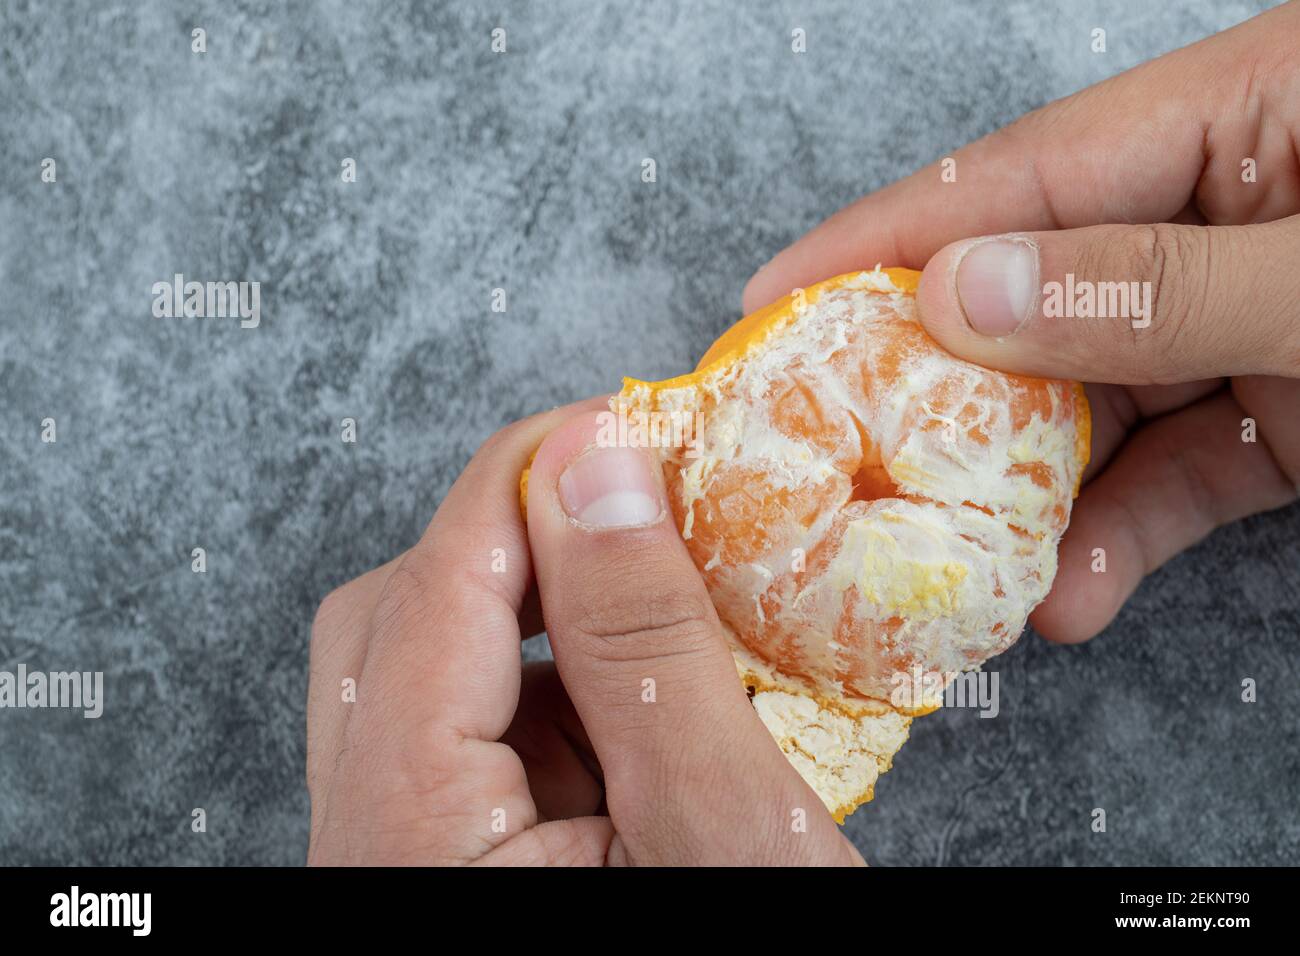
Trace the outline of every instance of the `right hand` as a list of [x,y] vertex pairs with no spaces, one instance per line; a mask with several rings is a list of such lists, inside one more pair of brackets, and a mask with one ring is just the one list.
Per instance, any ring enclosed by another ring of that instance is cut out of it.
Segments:
[[[1104,629],[1145,575],[1222,524],[1292,502],[1300,489],[1300,62],[1300,4],[1292,3],[1043,108],[954,153],[956,181],[946,182],[940,162],[865,198],[829,219],[763,267],[744,290],[746,313],[827,276],[882,264],[925,268],[917,298],[921,321],[938,342],[962,358],[1007,372],[1085,381],[1093,411],[1092,461],[1063,543],[1053,592],[1030,618],[1038,632],[1061,643],[1087,640]],[[1047,318],[1043,309],[1043,286],[1071,274],[1078,283],[1150,282],[1152,309],[1148,325],[1119,318]],[[1105,549],[1107,574],[1092,573],[1096,548]]]

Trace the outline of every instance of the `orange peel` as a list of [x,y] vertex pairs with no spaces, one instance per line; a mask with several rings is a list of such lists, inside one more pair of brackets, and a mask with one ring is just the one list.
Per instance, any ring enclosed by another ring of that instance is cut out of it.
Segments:
[[[874,795],[875,784],[907,737],[911,719],[936,709],[944,685],[1015,643],[1032,608],[1046,596],[1056,571],[1056,549],[1088,459],[1091,422],[1082,385],[995,372],[958,359],[933,342],[916,318],[915,301],[919,272],[878,268],[830,278],[744,317],[712,344],[694,372],[656,383],[626,377],[610,409],[628,416],[689,418],[701,424],[689,444],[657,444],[648,449],[663,470],[674,518],[712,597],[754,708],[789,760],[839,821]],[[921,674],[937,678],[921,696],[912,693]],[[521,501],[526,500],[527,470],[521,478]]]

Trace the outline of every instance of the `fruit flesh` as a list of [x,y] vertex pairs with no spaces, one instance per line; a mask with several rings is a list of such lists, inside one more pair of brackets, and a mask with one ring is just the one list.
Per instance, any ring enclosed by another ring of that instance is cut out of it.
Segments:
[[804,309],[779,304],[724,335],[694,374],[660,383],[627,382],[614,404],[630,412],[660,410],[702,415],[703,433],[691,456],[678,449],[655,449],[662,459],[675,517],[725,624],[742,649],[808,695],[852,714],[881,701],[904,713],[926,712],[934,701],[900,701],[894,689],[917,668],[945,677],[975,667],[1012,644],[1054,577],[1056,548],[1086,458],[1087,409],[1075,385],[993,372],[951,357],[926,334],[914,315],[915,274],[893,269],[838,277],[808,291]]

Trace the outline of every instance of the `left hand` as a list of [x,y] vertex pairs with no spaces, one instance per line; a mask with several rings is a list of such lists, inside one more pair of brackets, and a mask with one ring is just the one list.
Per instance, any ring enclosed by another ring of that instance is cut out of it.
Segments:
[[[327,596],[313,626],[308,717],[308,781],[312,799],[311,864],[861,864],[862,859],[776,745],[750,704],[705,587],[674,525],[659,476],[644,449],[595,448],[601,398],[515,423],[489,440],[451,489],[420,541],[408,553]],[[540,631],[538,595],[557,662],[522,666],[520,638]],[[527,530],[519,510],[518,475],[540,444],[530,472]],[[341,693],[348,677],[356,681],[355,703]]]

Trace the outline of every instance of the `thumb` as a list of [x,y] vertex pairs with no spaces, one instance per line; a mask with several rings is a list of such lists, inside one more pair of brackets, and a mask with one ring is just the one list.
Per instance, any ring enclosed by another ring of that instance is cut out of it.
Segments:
[[[546,438],[533,461],[528,480],[528,530],[543,612],[560,676],[591,740],[604,776],[607,802],[619,839],[609,853],[638,863],[851,862],[851,849],[817,799],[784,757],[749,703],[707,590],[676,529],[658,469],[643,449],[599,445],[599,415],[584,412],[560,426]],[[804,808],[808,832],[792,832],[790,817],[797,808]]]
[[1300,247],[1300,216],[1250,226],[1114,225],[976,238],[944,246],[926,265],[917,295],[921,322],[946,349],[977,364],[1023,374],[1119,384],[1162,384],[1244,374],[1300,375],[1300,271],[1295,268],[1296,249]]

